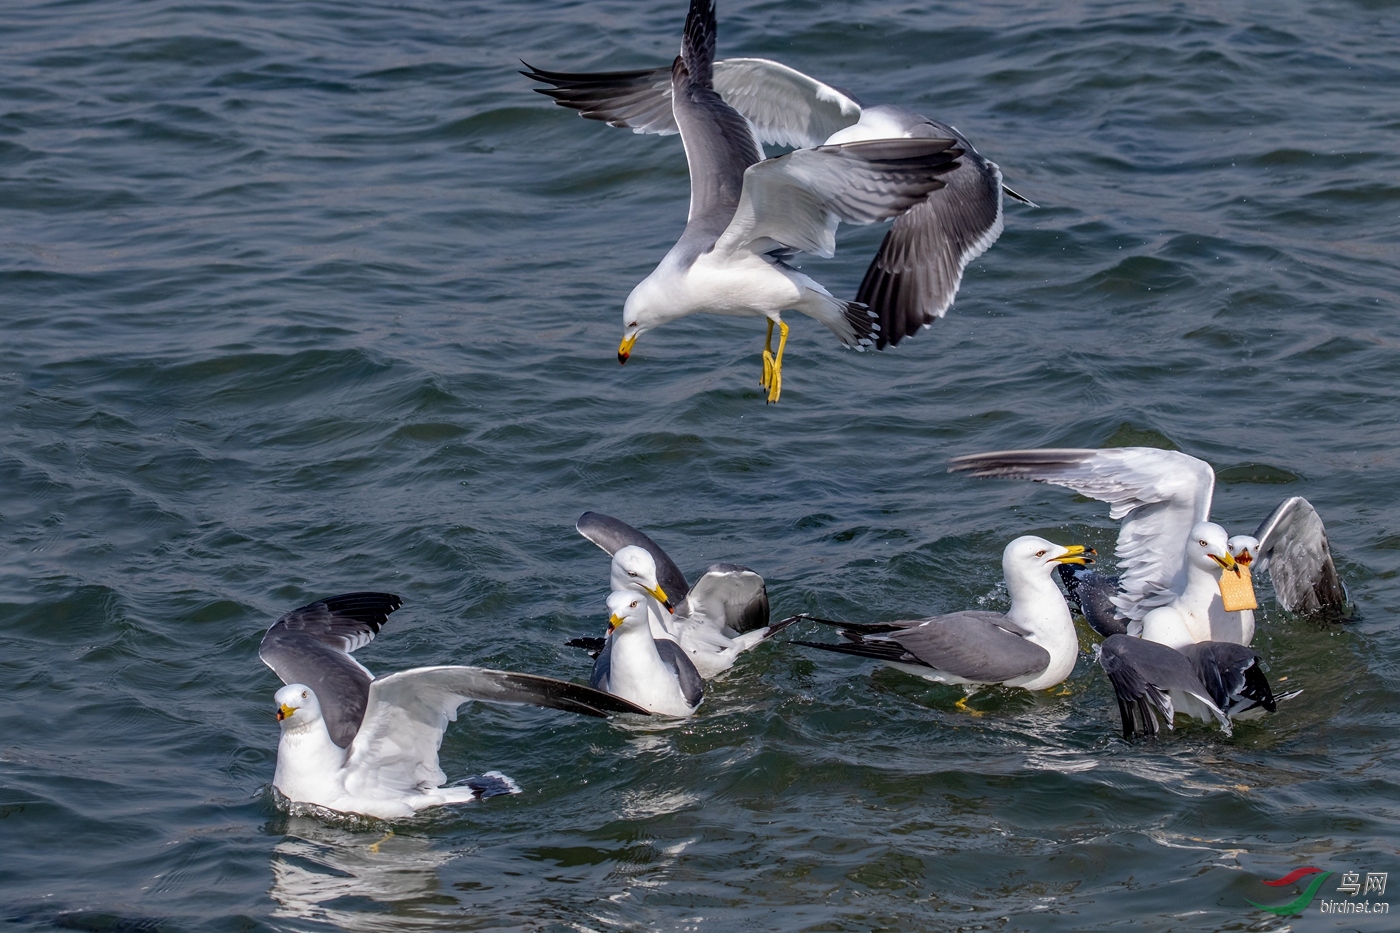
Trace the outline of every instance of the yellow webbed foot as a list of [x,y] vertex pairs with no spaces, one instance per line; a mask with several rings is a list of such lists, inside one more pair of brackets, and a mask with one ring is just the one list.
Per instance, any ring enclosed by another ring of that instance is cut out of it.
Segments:
[[967,705],[967,696],[963,696],[955,703],[955,707],[961,711],[969,714],[975,717],[985,716],[984,712],[974,709]]
[[383,843],[390,839],[394,834],[392,830],[385,833],[379,840],[369,846],[368,849],[371,853],[378,854]]
[[770,387],[772,383],[774,368],[774,357],[770,350],[765,350],[763,354],[763,372],[760,382],[760,386],[766,389]]

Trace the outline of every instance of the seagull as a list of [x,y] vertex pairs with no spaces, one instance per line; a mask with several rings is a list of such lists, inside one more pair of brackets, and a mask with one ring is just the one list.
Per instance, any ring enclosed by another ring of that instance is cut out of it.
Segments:
[[1064,564],[1088,564],[1093,551],[1081,545],[1062,546],[1031,534],[1013,539],[1004,549],[1002,564],[1012,605],[1006,614],[973,610],[926,618],[881,624],[854,624],[801,616],[797,617],[839,626],[848,644],[797,642],[806,646],[882,660],[890,666],[940,683],[977,686],[996,684],[1039,691],[1059,685],[1070,675],[1078,655],[1078,642],[1066,600],[1051,578],[1055,567]]
[[[653,637],[678,641],[705,680],[714,677],[733,666],[738,655],[791,624],[791,620],[770,624],[770,612],[764,579],[752,569],[733,563],[718,563],[710,566],[692,587],[667,553],[648,536],[623,521],[591,510],[580,517],[576,526],[579,533],[613,556],[610,579],[613,591],[630,588],[654,598],[655,603],[647,602]],[[575,639],[569,644],[592,649],[602,648],[595,640]]]
[[273,784],[289,801],[385,819],[407,818],[423,808],[467,802],[496,793],[519,793],[515,783],[496,771],[462,785],[447,786],[437,756],[445,729],[461,705],[471,699],[537,705],[601,717],[611,713],[648,713],[643,707],[595,689],[540,676],[463,666],[420,667],[377,678],[350,655],[371,641],[402,600],[388,593],[357,592],[314,602],[285,614],[270,627],[259,645],[259,656],[286,684],[274,694],[281,731]]
[[[671,67],[671,111],[685,147],[691,180],[690,211],[683,235],[652,273],[635,286],[624,303],[624,334],[618,349],[618,361],[625,364],[637,339],[652,328],[695,312],[762,317],[768,320],[761,379],[769,404],[779,400],[782,383],[782,360],[789,329],[780,316],[783,310],[796,310],[825,324],[848,347],[861,348],[872,343],[876,317],[864,304],[836,299],[824,287],[788,263],[800,251],[826,257],[834,256],[836,223],[871,224],[899,215],[943,183],[940,177],[955,170],[964,152],[951,137],[857,141],[798,150],[767,161],[748,121],[714,90],[712,78],[716,31],[714,0],[691,0],[681,51]],[[774,327],[780,332],[776,353],[771,345]]]
[[[1105,449],[1048,449],[1003,451],[966,455],[952,459],[948,471],[982,477],[1018,478],[1061,485],[1112,505],[1111,517],[1123,520],[1116,547],[1120,573],[1114,591],[1106,594],[1126,632],[1139,635],[1144,617],[1155,608],[1173,603],[1186,614],[1193,641],[1226,641],[1248,645],[1254,630],[1253,611],[1227,609],[1219,592],[1200,585],[1192,589],[1188,606],[1177,599],[1188,590],[1188,552],[1197,524],[1208,522],[1215,478],[1210,464],[1182,452],[1152,448],[1129,447]],[[1244,566],[1269,571],[1279,603],[1288,611],[1342,613],[1347,599],[1335,567],[1320,517],[1306,498],[1291,497],[1274,509],[1252,536],[1236,536],[1236,547],[1249,554]],[[1226,540],[1215,542],[1226,550],[1216,556],[1237,565]]]
[[[778,62],[756,58],[733,58],[713,62],[713,90],[748,121],[761,143],[806,148],[877,139],[942,138],[952,140],[963,153],[955,168],[943,175],[938,186],[897,217],[865,275],[855,299],[875,313],[880,326],[875,341],[878,350],[895,344],[944,316],[952,305],[966,266],[993,245],[1003,230],[1002,192],[1033,207],[1034,203],[1004,185],[999,167],[981,155],[957,128],[894,105],[864,106],[856,97]],[[680,131],[673,107],[671,69],[664,68],[602,73],[571,73],[548,71],[527,65],[524,75],[551,87],[534,89],[586,118],[648,134],[671,135]]]
[[653,638],[644,596],[630,590],[619,590],[610,594],[607,603],[610,612],[609,633],[605,647],[596,659],[590,680],[590,685],[643,707],[652,713],[677,717],[691,716],[703,699],[704,687],[702,678],[687,655],[674,640]]

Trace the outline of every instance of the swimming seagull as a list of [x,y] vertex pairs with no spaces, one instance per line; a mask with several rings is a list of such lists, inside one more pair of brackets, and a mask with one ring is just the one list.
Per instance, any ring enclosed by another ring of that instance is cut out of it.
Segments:
[[[624,303],[624,335],[618,350],[618,361],[625,364],[638,337],[661,324],[697,312],[768,319],[761,383],[771,404],[780,397],[782,360],[789,329],[780,317],[783,310],[797,310],[825,324],[847,347],[860,348],[871,343],[875,317],[864,304],[837,300],[825,288],[787,263],[799,252],[833,256],[837,221],[869,225],[901,214],[943,183],[940,177],[954,170],[964,152],[951,137],[850,142],[798,150],[767,161],[749,123],[712,88],[716,25],[713,0],[692,0],[680,54],[671,65],[672,113],[685,147],[691,180],[690,208],[685,232],[654,271],[634,288]],[[781,331],[776,351],[771,347],[774,326]]]
[[596,659],[590,681],[591,686],[627,700],[657,714],[679,717],[691,716],[703,698],[703,681],[690,659],[674,640],[652,637],[645,596],[629,589],[611,593],[607,602],[609,610],[609,632],[605,646]]
[[[877,315],[876,348],[892,346],[944,316],[953,303],[965,266],[992,246],[1003,230],[1002,192],[1031,206],[1037,206],[1002,183],[1000,167],[983,157],[956,128],[902,107],[886,105],[864,106],[852,95],[780,63],[759,58],[735,58],[713,62],[713,90],[748,121],[761,142],[803,148],[879,139],[950,138],[964,154],[929,194],[898,215],[866,273],[855,298]],[[672,105],[671,70],[666,68],[600,73],[564,73],[528,66],[522,74],[552,87],[535,89],[582,116],[641,133],[671,135],[680,132]]]
[[[653,597],[655,603],[648,601],[653,637],[673,639],[680,644],[705,679],[710,679],[733,666],[738,655],[783,629],[791,621],[769,624],[770,612],[764,579],[752,569],[733,563],[712,564],[692,587],[667,553],[648,536],[623,521],[591,510],[578,518],[577,531],[613,556],[609,578],[613,591],[630,588]],[[594,649],[602,647],[593,640],[575,639],[569,644]]]
[[1012,605],[1006,614],[972,610],[915,620],[878,624],[856,624],[818,619],[811,620],[839,626],[848,644],[797,642],[802,645],[881,660],[890,666],[940,683],[972,685],[1000,684],[1039,691],[1058,685],[1070,675],[1078,655],[1077,638],[1066,601],[1051,577],[1057,565],[1090,563],[1092,550],[1080,545],[1062,546],[1029,534],[1011,541],[1003,551],[1003,570]]
[[[961,456],[950,461],[949,471],[983,477],[1018,478],[1061,485],[1112,505],[1111,517],[1123,520],[1116,547],[1119,572],[1115,590],[1105,595],[1128,633],[1138,634],[1149,611],[1174,602],[1182,610],[1193,641],[1226,641],[1248,645],[1255,627],[1251,609],[1226,612],[1221,594],[1199,586],[1193,589],[1189,607],[1176,599],[1188,589],[1188,552],[1196,525],[1209,520],[1215,475],[1209,464],[1182,452],[1152,448],[1129,447],[1097,450],[1079,449],[1045,449],[1002,451]],[[1328,547],[1325,529],[1314,508],[1302,497],[1291,497],[1274,509],[1252,536],[1255,546],[1244,536],[1234,538],[1236,548],[1249,559],[1231,563],[1269,571],[1279,603],[1288,611],[1342,613],[1347,600]]]
[[483,796],[520,791],[513,781],[495,771],[465,784],[446,786],[437,755],[445,729],[463,703],[474,700],[537,705],[600,717],[619,712],[647,713],[642,707],[598,690],[545,677],[465,666],[416,667],[377,679],[350,655],[371,641],[402,600],[393,594],[360,592],[314,602],[285,614],[268,629],[259,648],[259,657],[287,684],[274,694],[281,731],[273,785],[291,801],[386,819],[406,817],[426,807],[468,802]]

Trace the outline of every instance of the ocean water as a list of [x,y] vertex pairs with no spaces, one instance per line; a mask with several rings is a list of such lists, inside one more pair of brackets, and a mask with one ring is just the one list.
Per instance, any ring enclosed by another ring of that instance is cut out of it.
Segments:
[[[676,54],[682,3],[46,0],[0,6],[0,931],[523,930],[1394,930],[1390,916],[1260,912],[1303,890],[1261,884],[1303,866],[1344,874],[1400,873],[1400,457],[1400,3],[729,2],[719,7],[720,54],[774,57],[875,102],[900,103],[959,126],[1039,209],[1008,203],[1005,235],[971,267],[948,319],[886,353],[847,352],[817,323],[793,315],[781,403],[767,407],[759,388],[760,322],[695,316],[643,336],[626,368],[615,362],[623,299],[679,235],[689,195],[680,140],[637,137],[556,108],[516,72],[521,63],[568,70],[650,67]],[[765,575],[774,609],[875,621],[1005,602],[1000,549],[1028,531],[1110,552],[1117,531],[1104,505],[1056,488],[948,476],[948,458],[982,449],[1133,444],[1180,447],[1218,469],[1215,518],[1245,532],[1286,495],[1305,495],[1321,512],[1359,618],[1337,626],[1281,612],[1266,584],[1257,646],[1298,699],[1230,737],[1190,724],[1156,742],[1123,743],[1111,689],[1085,650],[1063,696],[986,691],[958,710],[959,691],[785,642],[830,634],[802,626],[744,656],[687,723],[606,722],[482,703],[465,708],[441,749],[451,779],[500,768],[525,792],[389,824],[289,816],[273,799],[275,677],[255,657],[261,633],[280,613],[318,597],[365,588],[398,592],[406,604],[358,658],[376,672],[454,661],[585,680],[590,661],[563,641],[602,630],[608,559],[572,530],[579,512],[603,510],[649,531],[690,574],[719,559],[743,562]],[[837,294],[852,297],[881,230],[843,230],[837,257],[803,266]]]

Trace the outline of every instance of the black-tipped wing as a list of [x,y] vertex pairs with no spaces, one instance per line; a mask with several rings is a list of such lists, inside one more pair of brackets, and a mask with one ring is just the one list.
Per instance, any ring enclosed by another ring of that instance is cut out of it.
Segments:
[[1234,717],[1259,706],[1272,713],[1276,708],[1276,701],[1265,674],[1262,658],[1249,647],[1227,642],[1201,642],[1184,647],[1181,651],[1191,662],[1215,704]]
[[363,591],[320,600],[286,613],[269,628],[259,647],[259,657],[285,684],[302,683],[315,691],[332,740],[342,748],[348,747],[361,724],[373,675],[351,657],[351,653],[371,641],[388,618],[403,603],[397,595]]
[[656,563],[657,579],[665,593],[674,600],[689,592],[690,587],[683,574],[663,549],[642,532],[620,520],[601,513],[589,511],[580,516],[576,524],[578,532],[611,555],[626,546],[639,546],[648,551]]
[[897,217],[866,273],[855,299],[876,312],[881,326],[876,348],[893,345],[945,315],[955,298],[966,265],[989,249],[1003,230],[1001,172],[997,165],[980,156],[952,127],[924,120],[911,135],[918,137],[950,137],[965,151],[954,169],[941,176],[942,186]]
[[703,681],[691,659],[677,643],[666,639],[655,641],[657,652],[663,662],[675,675],[683,697],[691,707],[698,706],[703,697],[704,687]]
[[1303,497],[1292,497],[1279,504],[1260,525],[1254,536],[1260,543],[1260,552],[1257,558],[1259,568],[1268,571],[1278,600],[1286,610],[1303,613],[1344,610],[1346,603],[1346,594],[1331,555],[1324,526],[1315,509]]
[[1160,714],[1168,729],[1172,729],[1175,710],[1170,691],[1180,691],[1196,698],[1215,715],[1223,731],[1229,734],[1231,727],[1227,715],[1215,704],[1189,658],[1172,648],[1126,635],[1112,635],[1100,645],[1099,662],[1113,684],[1121,715],[1124,738],[1129,740],[1136,734],[1157,735],[1161,729],[1155,714]]
[[777,246],[828,257],[834,255],[836,223],[870,224],[896,216],[944,184],[942,176],[954,170],[963,152],[952,139],[899,139],[854,142],[803,149],[751,165],[744,174],[742,192],[730,221],[714,247],[727,253],[745,248],[765,253]]
[[631,128],[636,133],[671,135],[679,132],[672,110],[671,67],[618,72],[578,73],[555,72],[534,68],[526,63],[527,71],[520,72],[528,78],[553,86],[534,90],[551,98],[560,105],[578,111],[582,117],[604,122],[615,127]]
[[751,569],[733,563],[719,563],[709,567],[696,583],[676,612],[677,618],[686,617],[699,620],[718,631],[731,637],[761,628],[769,624],[770,608],[763,578]]
[[965,611],[923,620],[898,623],[896,629],[886,634],[869,634],[871,627],[843,627],[842,634],[850,643],[837,645],[805,644],[838,652],[858,655],[883,661],[920,666],[943,672],[973,683],[1001,683],[1044,670],[1050,663],[1050,655],[1042,648],[1010,630],[1005,616],[991,612]]

